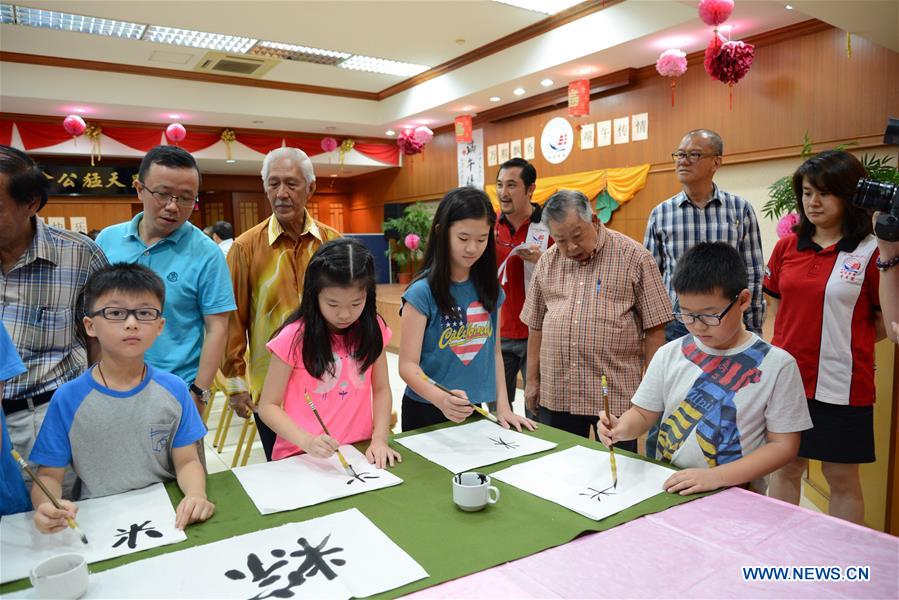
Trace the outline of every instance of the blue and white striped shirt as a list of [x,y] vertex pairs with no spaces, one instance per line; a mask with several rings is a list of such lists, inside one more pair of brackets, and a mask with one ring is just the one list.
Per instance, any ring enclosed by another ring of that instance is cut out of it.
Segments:
[[753,208],[747,200],[720,190],[715,184],[711,200],[703,209],[696,206],[683,191],[656,206],[650,214],[644,238],[644,245],[656,260],[673,305],[677,307],[677,300],[671,282],[677,261],[689,248],[700,242],[725,242],[737,249],[745,260],[752,299],[750,308],[743,316],[748,329],[760,334],[765,316],[765,306],[762,294],[762,284],[765,266],[758,223]]

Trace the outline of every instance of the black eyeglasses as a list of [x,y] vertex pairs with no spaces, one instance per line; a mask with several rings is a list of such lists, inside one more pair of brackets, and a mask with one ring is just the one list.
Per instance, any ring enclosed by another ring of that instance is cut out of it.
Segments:
[[716,153],[704,154],[698,151],[685,152],[680,150],[674,152],[671,154],[672,158],[675,162],[688,160],[686,161],[690,163],[694,163],[704,158],[710,157],[721,156]]
[[167,192],[152,190],[147,187],[141,182],[145,190],[151,194],[151,195],[162,208],[173,201],[180,207],[187,208],[192,208],[198,200],[196,196],[192,197],[186,197],[173,194]]
[[705,314],[683,313],[672,313],[672,316],[679,322],[685,325],[691,325],[697,320],[706,325],[714,327],[719,325],[724,317],[739,298],[739,294],[737,294],[720,314]]
[[154,308],[147,308],[129,309],[117,307],[104,307],[86,315],[92,317],[101,316],[107,320],[114,321],[126,321],[129,316],[133,315],[136,320],[143,322],[150,322],[159,319],[161,315],[161,310]]

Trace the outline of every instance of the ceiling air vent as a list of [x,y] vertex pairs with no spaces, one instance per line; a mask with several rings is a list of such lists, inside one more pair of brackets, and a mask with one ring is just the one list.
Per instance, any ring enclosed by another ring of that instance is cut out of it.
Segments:
[[280,62],[278,59],[250,57],[217,52],[209,52],[198,61],[194,70],[203,72],[243,76],[255,78],[259,78]]

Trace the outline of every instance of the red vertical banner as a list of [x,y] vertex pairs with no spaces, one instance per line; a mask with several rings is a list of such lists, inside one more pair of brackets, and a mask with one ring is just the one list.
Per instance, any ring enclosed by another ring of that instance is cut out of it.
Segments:
[[588,116],[590,113],[590,81],[586,79],[571,81],[568,86],[568,113],[570,117],[577,117]]
[[472,140],[472,130],[473,124],[471,115],[464,115],[455,117],[455,134],[457,143],[470,143]]

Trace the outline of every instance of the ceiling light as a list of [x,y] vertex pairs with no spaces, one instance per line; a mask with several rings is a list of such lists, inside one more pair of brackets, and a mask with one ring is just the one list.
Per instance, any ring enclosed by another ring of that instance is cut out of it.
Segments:
[[501,98],[497,96],[493,96],[489,98],[490,103],[491,102],[500,102],[501,100]]
[[513,90],[513,94],[517,96],[521,96],[525,94],[526,90],[520,87]]
[[[63,12],[44,10],[20,6],[15,7],[15,23],[19,25],[85,33],[123,38],[140,39],[146,28],[143,24],[72,14]],[[7,20],[12,7],[4,4],[1,10],[3,23],[12,23],[12,20]]]
[[401,62],[359,55],[354,55],[337,65],[341,68],[393,75],[409,77],[419,74],[429,69],[430,67],[422,65]]
[[387,129],[389,130],[385,131],[385,134],[389,136],[393,136],[395,135],[395,131],[391,129]]
[[726,25],[721,25],[720,24],[719,29],[723,31],[732,31],[734,27],[733,25],[728,24]]
[[84,108],[78,107],[74,107],[76,108],[72,108],[72,112],[82,114],[87,112],[88,111]]
[[228,164],[232,164],[236,163],[236,159],[226,159],[225,163],[226,162]]
[[553,80],[546,78],[548,79],[543,79],[540,83],[541,86],[545,87],[549,87],[553,85],[554,84]]
[[231,52],[245,53],[256,43],[258,39],[191,30],[153,25],[149,25],[142,39],[153,42]]
[[493,0],[496,2],[524,9],[549,15],[554,14],[580,3],[583,0]]
[[0,4],[0,23],[7,24],[13,24],[15,21],[12,5],[8,4]]
[[168,114],[168,118],[173,119],[180,119],[182,115],[178,114]]
[[786,10],[793,10],[793,6],[789,4],[788,4],[785,6]]
[[333,66],[350,57],[350,53],[315,48],[270,41],[260,41],[251,49],[250,54],[277,58],[285,60],[290,60],[329,65]]
[[594,70],[590,67],[583,67],[579,69],[578,68],[577,73],[579,75],[585,75],[589,74]]

